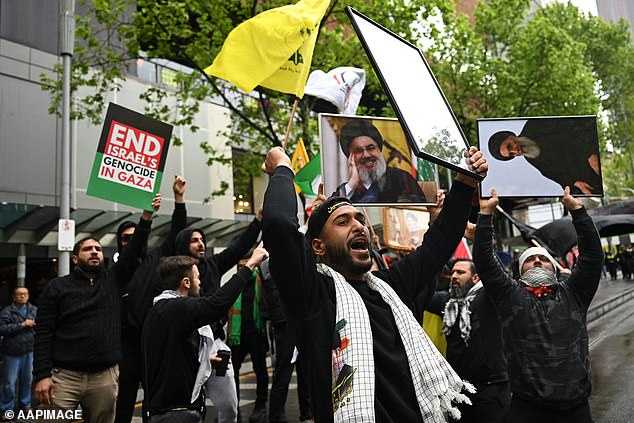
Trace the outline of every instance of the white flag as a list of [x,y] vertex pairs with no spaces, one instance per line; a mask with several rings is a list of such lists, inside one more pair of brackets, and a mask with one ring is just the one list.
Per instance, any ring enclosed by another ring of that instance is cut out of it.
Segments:
[[326,100],[336,106],[342,114],[351,115],[355,114],[362,95],[362,91],[365,85],[366,77],[364,69],[349,67],[338,67],[326,73],[320,70],[316,70],[311,73],[308,78],[304,93],[313,96]]

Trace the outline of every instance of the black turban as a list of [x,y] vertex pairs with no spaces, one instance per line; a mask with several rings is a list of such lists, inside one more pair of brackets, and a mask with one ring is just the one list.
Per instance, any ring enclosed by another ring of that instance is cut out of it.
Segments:
[[339,140],[342,150],[346,157],[349,157],[349,146],[353,139],[362,136],[366,136],[372,138],[377,144],[380,151],[383,145],[383,140],[379,131],[370,121],[362,119],[354,119],[348,123],[343,127],[339,136]]

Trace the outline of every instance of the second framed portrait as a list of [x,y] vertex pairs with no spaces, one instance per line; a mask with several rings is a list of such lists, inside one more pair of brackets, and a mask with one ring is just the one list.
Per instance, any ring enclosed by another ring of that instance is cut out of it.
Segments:
[[387,118],[350,116],[329,114],[319,114],[322,173],[325,194],[345,196],[354,204],[368,206],[405,205],[436,205],[437,180],[433,164],[414,155],[411,150],[398,120]]

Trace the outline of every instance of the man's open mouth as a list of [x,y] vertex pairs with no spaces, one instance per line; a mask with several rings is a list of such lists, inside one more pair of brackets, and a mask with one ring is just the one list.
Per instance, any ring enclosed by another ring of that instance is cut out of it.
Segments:
[[369,241],[367,237],[363,236],[360,236],[355,238],[350,242],[349,246],[352,251],[364,252],[368,252],[367,251],[369,247]]

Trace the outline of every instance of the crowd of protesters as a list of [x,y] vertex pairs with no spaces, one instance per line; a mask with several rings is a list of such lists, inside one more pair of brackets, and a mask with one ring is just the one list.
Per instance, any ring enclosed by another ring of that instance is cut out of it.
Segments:
[[[144,211],[139,222],[122,222],[117,231],[117,258],[106,268],[100,241],[90,236],[77,242],[71,258],[75,266],[69,275],[50,280],[40,297],[39,309],[30,304],[26,288],[15,289],[12,304],[0,312],[0,333],[3,337],[0,406],[4,411],[32,408],[81,409],[86,422],[131,422],[139,386],[143,389],[142,419],[152,422],[203,422],[208,398],[212,400],[220,422],[241,422],[239,369],[249,354],[256,376],[256,400],[249,422],[286,422],[285,405],[293,367],[297,368],[300,420],[322,422],[592,422],[588,401],[591,385],[586,314],[601,278],[603,251],[596,229],[581,203],[566,189],[561,201],[570,212],[578,237],[578,256],[571,271],[560,273],[560,264],[543,248],[531,247],[518,257],[517,278],[511,277],[494,256],[493,218],[498,195],[481,200],[473,245],[473,257],[449,261],[465,233],[473,234],[474,226],[468,223],[477,180],[460,173],[433,213],[433,220],[419,248],[388,263],[373,242],[365,215],[344,196],[318,197],[306,226],[299,227],[291,161],[281,148],[268,152],[263,168],[270,178],[263,206],[248,228],[219,253],[208,252],[205,231],[187,225],[185,194],[187,182],[178,175],[172,183],[175,203],[170,231],[154,250],[147,246],[154,211]],[[440,316],[445,344],[440,349],[421,328],[424,311]],[[484,177],[488,170],[486,161],[474,146],[465,155],[471,169]],[[270,393],[266,354],[274,350],[275,366]],[[221,286],[221,277],[235,268],[231,278]],[[632,249],[619,252],[624,264]],[[157,196],[151,206],[157,211],[162,198]],[[444,273],[445,291],[437,289]],[[31,403],[31,383],[36,401]]]

